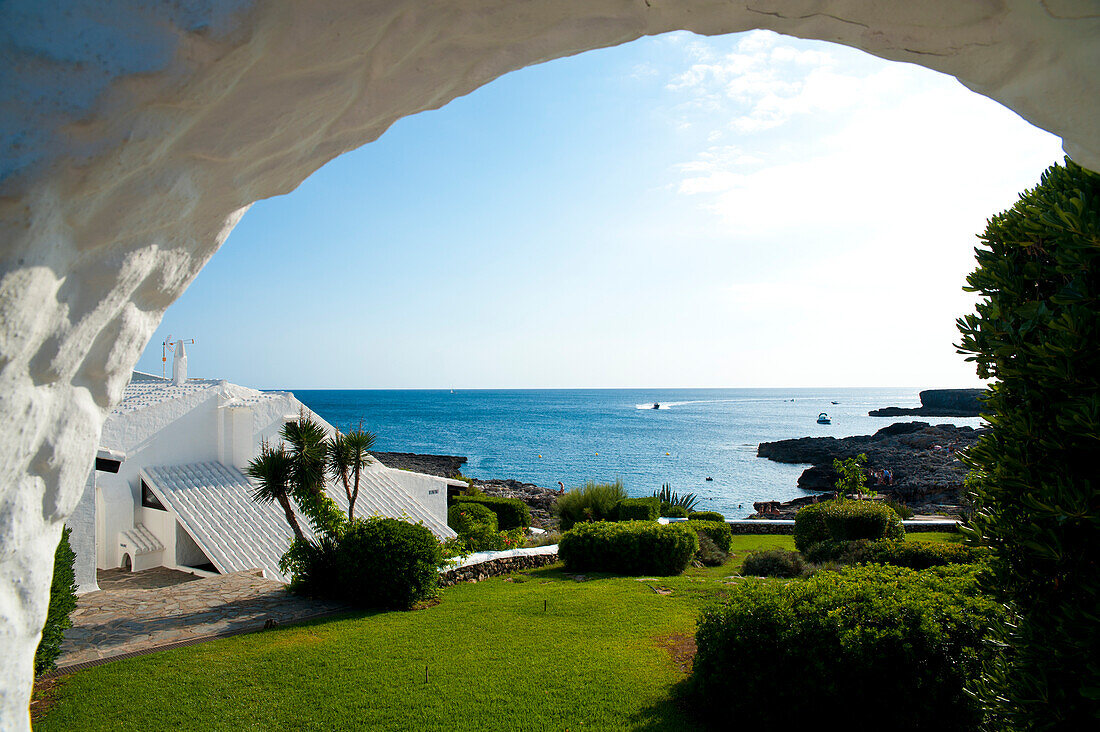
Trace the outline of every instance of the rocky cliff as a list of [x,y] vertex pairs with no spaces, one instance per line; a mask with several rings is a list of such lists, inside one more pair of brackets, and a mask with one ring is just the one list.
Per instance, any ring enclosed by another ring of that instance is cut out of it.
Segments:
[[975,417],[980,416],[981,405],[978,397],[984,393],[984,389],[935,389],[920,392],[921,407],[912,408],[888,407],[869,411],[869,416],[882,417],[909,416],[954,417]]
[[798,479],[799,488],[816,491],[832,491],[837,477],[831,461],[866,454],[868,471],[889,470],[893,473],[893,485],[875,485],[875,480],[869,477],[867,485],[877,491],[890,494],[912,505],[957,502],[966,470],[955,453],[974,444],[983,431],[968,427],[958,427],[946,424],[933,426],[923,422],[895,423],[869,436],[857,436],[839,439],[830,437],[792,439],[759,444],[758,456],[785,463],[806,463],[813,464]]

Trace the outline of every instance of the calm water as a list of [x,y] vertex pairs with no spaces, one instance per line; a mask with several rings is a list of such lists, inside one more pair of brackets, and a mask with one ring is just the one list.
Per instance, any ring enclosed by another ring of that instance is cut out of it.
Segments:
[[[755,500],[786,500],[803,494],[795,483],[804,466],[783,465],[755,457],[759,442],[805,436],[847,436],[870,433],[901,419],[867,417],[867,410],[885,406],[919,406],[918,389],[632,389],[628,390],[366,390],[302,390],[293,393],[312,410],[344,431],[361,423],[377,435],[376,450],[467,456],[464,474],[482,478],[512,478],[553,488],[560,479],[570,488],[587,480],[608,481],[620,477],[630,495],[647,495],[667,481],[676,491],[698,493],[700,508],[716,510],[731,518],[747,516]],[[924,421],[978,426],[978,418],[912,418]],[[816,416],[824,410],[833,419],[830,426],[816,424]]]

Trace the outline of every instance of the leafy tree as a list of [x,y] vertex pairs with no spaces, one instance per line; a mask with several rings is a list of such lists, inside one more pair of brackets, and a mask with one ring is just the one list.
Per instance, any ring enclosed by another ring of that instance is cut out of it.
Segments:
[[1100,504],[1097,480],[1100,455],[1100,176],[1067,160],[1046,170],[1038,187],[1024,192],[1012,208],[990,219],[977,252],[978,268],[968,277],[966,290],[982,295],[974,313],[959,319],[960,351],[976,364],[979,377],[993,380],[983,400],[990,431],[962,456],[973,472],[967,484],[975,511],[971,519],[971,539],[989,548],[990,567],[985,587],[1008,605],[1012,621],[998,627],[1005,652],[988,664],[976,691],[987,707],[990,729],[1075,730],[1100,728],[1100,620],[1100,577],[1097,554],[1100,543]]
[[[866,474],[863,465],[868,459],[866,454],[860,454],[854,457],[843,460],[833,459],[833,466],[838,475],[835,485],[839,498],[849,494],[855,494],[862,498],[865,492]],[[870,495],[875,495],[875,491],[871,491]]]
[[294,534],[296,541],[307,542],[298,522],[291,503],[294,469],[293,460],[283,444],[273,449],[266,440],[262,443],[259,455],[251,461],[245,472],[257,482],[252,497],[255,502],[260,503],[278,502],[285,512],[286,519]]

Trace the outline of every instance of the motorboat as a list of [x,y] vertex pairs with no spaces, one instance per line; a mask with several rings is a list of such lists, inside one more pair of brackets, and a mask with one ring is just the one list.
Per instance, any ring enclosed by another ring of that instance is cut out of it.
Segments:
[[819,424],[831,424],[831,420],[828,415],[824,411],[818,415],[817,422]]
[[660,404],[658,403],[654,403],[652,407],[652,409],[658,409],[660,408]]

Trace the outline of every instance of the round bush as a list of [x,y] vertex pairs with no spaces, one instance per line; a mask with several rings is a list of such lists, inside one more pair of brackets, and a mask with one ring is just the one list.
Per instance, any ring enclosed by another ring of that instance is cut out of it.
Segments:
[[662,510],[662,516],[670,518],[688,518],[688,511],[684,506],[676,505],[670,505],[663,509]]
[[819,573],[808,579],[784,583],[751,579],[731,586],[726,603],[702,612],[696,638],[697,650],[690,686],[698,710],[726,728],[732,718],[745,729],[958,730],[976,730],[980,717],[977,703],[963,689],[978,671],[982,659],[996,651],[986,640],[991,626],[1005,622],[1002,606],[980,594],[973,566],[942,567],[919,572],[901,568],[872,565]]
[[559,556],[570,571],[592,570],[613,572],[630,575],[644,574],[673,575],[682,573],[700,547],[696,533],[685,524],[663,525],[647,521],[581,523],[563,534],[559,546]]
[[840,499],[805,506],[796,513],[795,519],[794,540],[797,549],[805,554],[812,551],[814,545],[828,541],[839,542],[866,539],[872,540],[883,539],[901,540],[905,537],[904,527],[899,516],[887,506],[875,502]]
[[721,552],[729,552],[732,545],[732,531],[728,523],[724,522],[696,520],[689,519],[688,526],[701,536],[706,534]]
[[807,571],[807,564],[800,553],[780,548],[753,551],[745,559],[741,569],[741,574],[748,576],[792,578],[801,576]]
[[465,502],[453,504],[448,511],[448,523],[470,551],[482,551],[496,549],[500,541],[498,531],[498,521],[497,514],[488,507],[479,503]]
[[354,521],[340,540],[337,559],[338,595],[356,606],[408,609],[418,602],[434,596],[438,585],[438,570],[443,562],[440,544],[431,531],[422,525],[389,518],[373,517]]
[[692,511],[688,513],[688,518],[691,520],[725,522],[725,517],[720,513],[712,511]]

